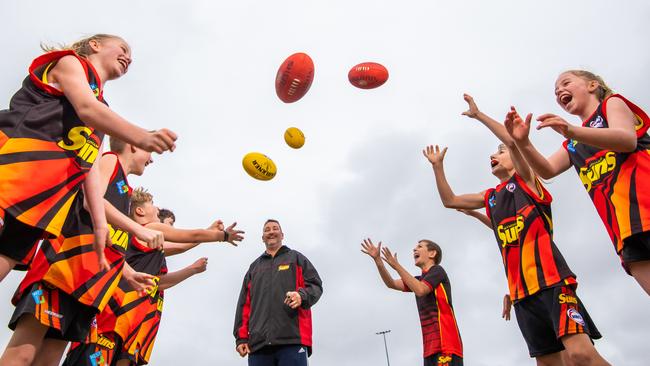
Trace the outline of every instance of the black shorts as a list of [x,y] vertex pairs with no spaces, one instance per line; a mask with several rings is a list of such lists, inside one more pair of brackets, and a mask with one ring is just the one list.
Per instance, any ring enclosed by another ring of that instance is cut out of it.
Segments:
[[623,248],[619,254],[621,260],[624,268],[629,273],[629,263],[650,260],[650,232],[643,232],[631,236],[625,239],[624,242]]
[[45,337],[55,339],[76,342],[80,342],[86,339],[93,321],[97,312],[95,308],[79,303],[75,298],[60,290],[38,281],[25,291],[17,304],[9,324],[10,329],[15,330],[20,318],[25,315],[35,317],[40,323],[49,328]]
[[72,345],[62,365],[65,366],[82,366],[115,365],[117,361],[116,356],[122,348],[121,337],[112,332],[105,334],[98,335],[97,343],[77,343]]
[[567,335],[585,333],[592,339],[600,339],[601,335],[589,315],[586,309],[576,294],[572,286],[562,285],[542,290],[515,303],[514,307],[518,325],[527,344],[531,358],[563,351],[564,347],[560,339]]
[[32,259],[36,251],[39,241],[47,235],[43,230],[25,224],[8,214],[6,214],[0,222],[0,254],[18,262],[15,269],[20,270],[26,270]]
[[424,366],[463,366],[463,358],[453,354],[438,353],[424,358]]

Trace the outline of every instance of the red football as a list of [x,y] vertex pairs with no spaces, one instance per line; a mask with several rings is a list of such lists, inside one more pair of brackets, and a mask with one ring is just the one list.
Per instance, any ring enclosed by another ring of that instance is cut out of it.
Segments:
[[389,75],[387,70],[383,65],[372,62],[364,62],[352,67],[348,74],[348,78],[351,84],[362,89],[371,89],[376,88],[384,84],[387,80]]
[[303,97],[308,91],[312,83],[314,75],[314,65],[312,60],[306,53],[295,53],[287,58],[282,64],[278,70],[275,83],[276,93],[281,100],[286,103],[292,103],[297,101]]

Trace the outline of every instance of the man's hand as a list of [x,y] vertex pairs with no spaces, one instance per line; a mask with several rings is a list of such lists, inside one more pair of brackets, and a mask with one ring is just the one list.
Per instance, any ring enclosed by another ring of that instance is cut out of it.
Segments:
[[236,348],[237,353],[238,352],[241,357],[245,357],[246,355],[250,354],[250,350],[248,344],[246,343],[241,343],[243,344],[239,344]]
[[506,294],[503,299],[503,301],[502,318],[508,321],[510,320],[511,316],[510,316],[512,304],[510,296]]
[[302,299],[299,293],[294,291],[290,291],[286,293],[286,297],[284,303],[285,304],[289,306],[290,308],[295,309],[299,307],[302,303]]

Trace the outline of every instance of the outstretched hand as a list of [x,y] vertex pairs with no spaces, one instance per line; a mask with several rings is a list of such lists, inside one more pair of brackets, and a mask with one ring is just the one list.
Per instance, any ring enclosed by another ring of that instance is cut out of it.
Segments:
[[432,146],[434,145],[429,145],[423,150],[423,154],[434,167],[442,165],[445,156],[447,151],[447,147],[444,147],[441,151],[438,145]]
[[536,119],[541,123],[537,127],[538,130],[543,129],[541,128],[551,127],[552,129],[566,138],[571,138],[574,126],[570,124],[565,120],[557,115],[551,114],[543,114]]
[[224,241],[236,246],[244,239],[243,235],[245,232],[241,230],[236,230],[235,227],[237,224],[235,221],[234,223],[227,227],[224,231],[225,234]]
[[361,252],[362,252],[368,255],[375,260],[375,261],[380,260],[380,252],[382,243],[381,241],[375,246],[372,242],[370,238],[362,240],[364,241],[361,244],[361,248],[362,246]]
[[383,249],[382,247],[383,260],[394,269],[398,269],[397,268],[399,264],[397,257],[397,253],[393,254],[390,250],[389,248],[385,247]]
[[465,93],[463,96],[464,100],[468,103],[468,110],[464,112],[462,112],[462,115],[475,119],[477,118],[480,112],[472,96],[469,95]]
[[514,140],[518,142],[525,141],[529,135],[532,116],[530,113],[527,115],[524,121],[512,105],[510,110],[507,114],[504,123],[506,129],[508,133]]

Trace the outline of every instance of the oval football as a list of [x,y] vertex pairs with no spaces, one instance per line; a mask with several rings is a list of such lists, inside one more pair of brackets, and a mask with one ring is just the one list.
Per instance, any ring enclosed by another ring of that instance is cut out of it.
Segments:
[[297,149],[301,148],[305,142],[305,137],[302,131],[295,127],[288,127],[284,134],[285,143],[292,148]]
[[292,103],[297,101],[303,97],[309,90],[313,81],[315,71],[313,62],[309,55],[305,53],[295,53],[287,58],[281,65],[276,75],[275,87],[277,96],[285,103]]
[[243,167],[247,174],[253,178],[264,181],[272,180],[276,175],[277,169],[275,164],[270,158],[263,154],[258,152],[252,152],[245,155],[242,161]]
[[387,81],[389,76],[388,71],[384,66],[378,63],[370,62],[364,62],[352,67],[348,74],[348,79],[353,86],[363,89],[371,89],[376,88],[382,85]]

